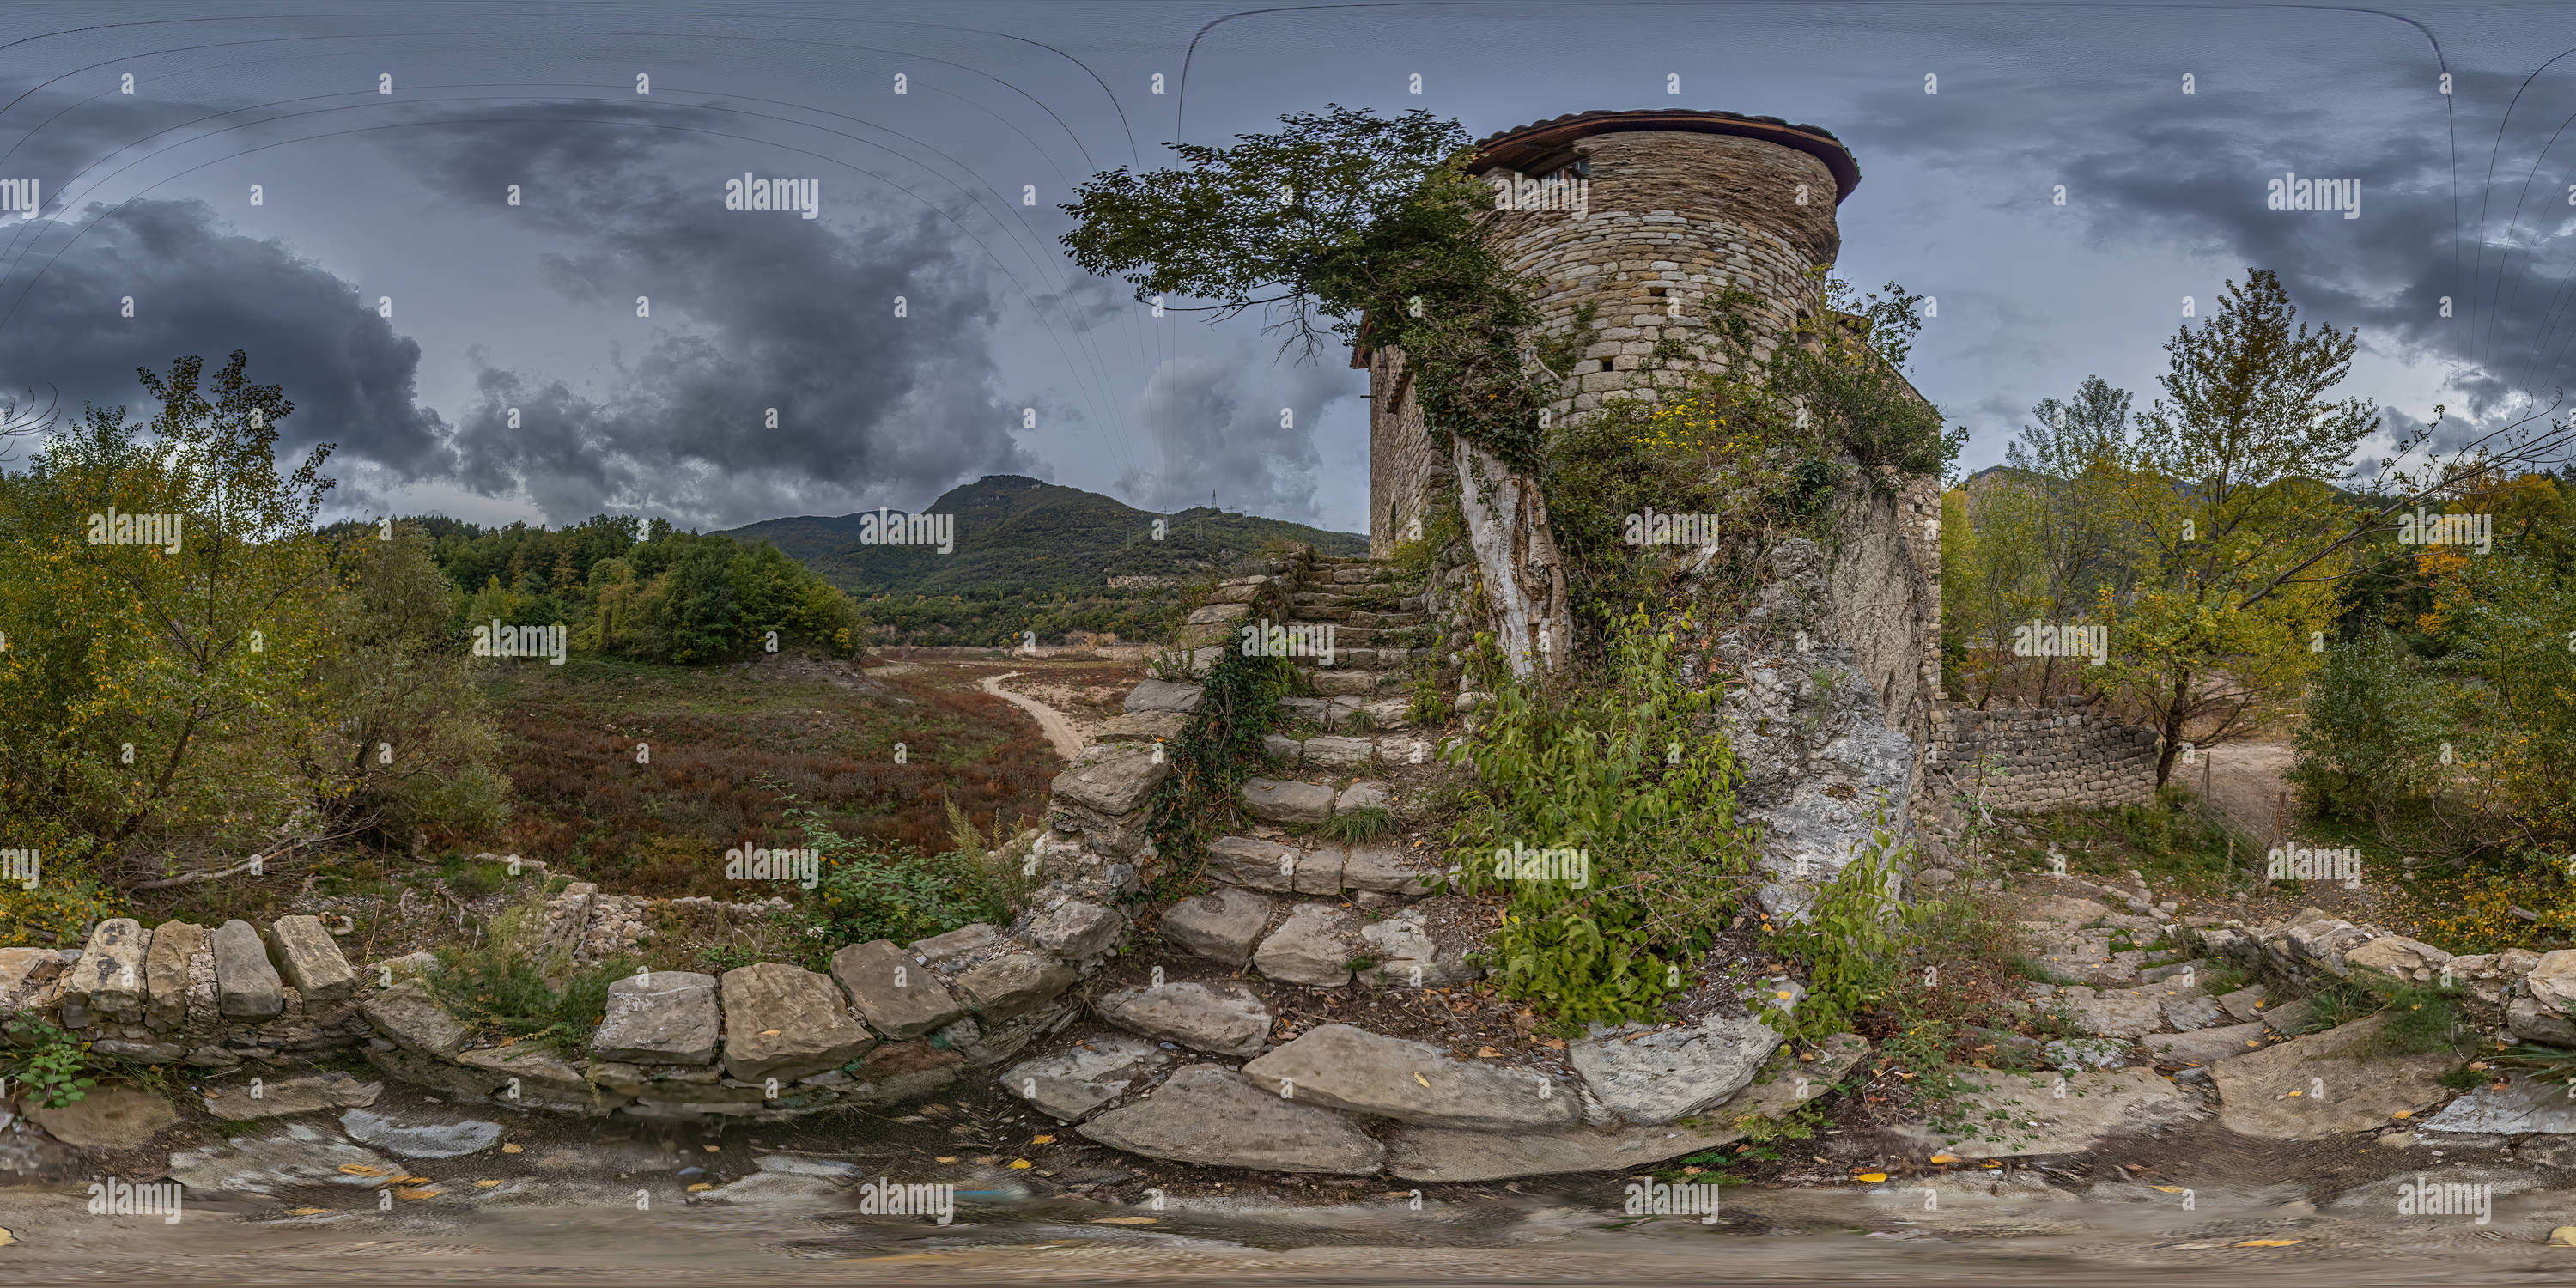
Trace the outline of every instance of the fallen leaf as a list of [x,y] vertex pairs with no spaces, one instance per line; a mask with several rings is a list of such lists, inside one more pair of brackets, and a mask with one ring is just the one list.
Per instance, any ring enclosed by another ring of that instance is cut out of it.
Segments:
[[958,1156],[938,1156],[935,1161],[942,1164],[956,1164],[959,1160]]
[[1474,1055],[1478,1058],[1499,1058],[1502,1053],[1489,1046],[1480,1046]]
[[356,1164],[343,1164],[336,1169],[345,1174],[363,1176],[379,1176],[387,1174],[385,1169],[370,1165]]
[[2576,1226],[2562,1226],[2553,1229],[2549,1242],[2555,1246],[2576,1246]]
[[2304,1240],[2293,1239],[2291,1240],[2252,1240],[2240,1242],[2233,1246],[2244,1247],[2280,1247],[2291,1246],[2304,1242]]
[[1428,1090],[1430,1085],[1425,1077],[1417,1071],[1412,1076],[1416,1082]]
[[286,1210],[286,1214],[300,1216],[326,1214],[330,1209],[307,1207]]
[[1050,1134],[1033,1137],[1030,1143],[1034,1145],[1050,1144],[1055,1142],[1056,1137]]
[[693,1183],[686,1187],[687,1191],[692,1193],[710,1190],[715,1187],[710,1183],[700,1182]]
[[1033,1165],[1029,1160],[1023,1159],[1015,1159],[1009,1165],[1010,1170],[1023,1170],[1031,1168]]
[[1558,1051],[1565,1050],[1567,1045],[1564,1039],[1542,1039],[1540,1045],[1548,1049]]
[[1131,1225],[1145,1225],[1157,1223],[1158,1218],[1150,1216],[1132,1215],[1095,1218],[1092,1223]]
[[494,1188],[504,1183],[500,1180],[488,1179],[486,1180],[478,1180],[473,1183],[479,1188]]
[[1862,1182],[1869,1183],[1883,1182],[1888,1179],[1887,1174],[1882,1172],[1861,1173],[1856,1179]]
[[781,1036],[782,1030],[774,1028],[760,1032],[762,1036]]
[[502,1152],[506,1154],[517,1154],[523,1152],[523,1147],[515,1143],[505,1143],[502,1147]]
[[2391,1116],[2396,1119],[2406,1119],[2412,1116],[2413,1110],[2400,1110],[2393,1112]]
[[394,1191],[397,1197],[412,1200],[426,1199],[439,1196],[441,1192],[434,1188],[401,1188]]
[[1956,1156],[1945,1154],[1935,1154],[1928,1160],[1933,1164],[1946,1164],[1960,1161]]
[[720,1146],[712,1144],[706,1144],[701,1147],[706,1152],[720,1152]]
[[2182,1192],[2182,1187],[2172,1186],[2155,1186],[2154,1188],[2160,1192],[2169,1193],[2177,1193]]

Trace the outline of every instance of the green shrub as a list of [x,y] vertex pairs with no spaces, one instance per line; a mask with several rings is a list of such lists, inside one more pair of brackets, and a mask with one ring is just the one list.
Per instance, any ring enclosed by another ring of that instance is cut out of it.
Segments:
[[[1732,749],[1721,733],[1696,731],[1694,723],[1713,711],[1719,692],[1688,688],[1676,675],[1676,636],[1639,612],[1618,623],[1599,682],[1558,686],[1518,682],[1491,664],[1492,642],[1481,640],[1495,695],[1475,736],[1447,754],[1477,771],[1449,838],[1470,894],[1508,887],[1510,902],[1492,940],[1494,980],[1505,994],[1545,1002],[1561,1027],[1644,1020],[1687,986],[1685,968],[1706,951],[1737,906],[1750,868],[1750,837],[1736,824]],[[1516,845],[1537,849],[1573,848],[1588,855],[1587,882],[1498,879],[1488,856]]]
[[34,1104],[55,1109],[82,1100],[97,1080],[80,1076],[89,1066],[89,1044],[71,1033],[35,1015],[22,1015],[12,1020],[7,1031],[13,1044],[27,1051],[12,1064],[14,1078],[25,1086]]
[[1797,1034],[1815,1038],[1842,1031],[1852,1018],[1883,997],[1901,959],[1906,927],[1902,911],[1891,895],[1893,866],[1896,858],[1882,812],[1880,824],[1857,856],[1819,890],[1807,921],[1783,933],[1784,947],[1808,968],[1808,993],[1785,1024]]
[[1263,739],[1281,719],[1277,701],[1297,684],[1301,673],[1284,657],[1244,657],[1235,649],[1225,649],[1203,679],[1202,700],[1179,737],[1166,744],[1171,770],[1148,803],[1148,828],[1162,865],[1154,878],[1152,895],[1158,899],[1174,897],[1195,878],[1209,839],[1230,823],[1241,784],[1264,764]]
[[784,822],[801,830],[807,846],[819,850],[823,865],[813,897],[827,946],[886,939],[903,944],[977,922],[1009,921],[1009,890],[989,862],[989,853],[952,850],[929,857],[840,835],[815,811],[793,806],[784,812]]

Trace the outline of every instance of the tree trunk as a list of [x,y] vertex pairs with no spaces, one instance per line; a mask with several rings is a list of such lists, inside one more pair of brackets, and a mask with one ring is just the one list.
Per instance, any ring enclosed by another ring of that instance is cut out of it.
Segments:
[[2165,785],[2179,753],[2190,679],[2188,672],[2176,675],[2172,694],[2161,724],[2163,738],[2156,769],[2156,783],[2159,788]]

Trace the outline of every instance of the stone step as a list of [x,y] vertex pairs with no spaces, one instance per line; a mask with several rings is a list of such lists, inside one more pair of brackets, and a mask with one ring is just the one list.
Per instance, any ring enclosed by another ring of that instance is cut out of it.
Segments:
[[1406,697],[1369,698],[1364,695],[1341,695],[1328,698],[1280,698],[1279,707],[1292,718],[1310,721],[1330,733],[1371,733],[1412,728],[1411,699]]
[[1383,736],[1321,735],[1300,741],[1278,734],[1264,736],[1265,751],[1274,766],[1284,769],[1359,770],[1374,765],[1391,766],[1429,763],[1439,755],[1443,741],[1434,730],[1394,732]]
[[1337,666],[1328,668],[1319,666],[1304,668],[1318,693],[1330,696],[1353,696],[1374,694],[1383,688],[1392,687],[1389,682],[1397,678],[1386,672]]
[[[1336,647],[1331,667],[1324,666],[1320,657],[1296,656],[1290,660],[1301,670],[1327,671],[1331,670],[1388,671],[1429,654],[1429,650],[1393,647]],[[1335,643],[1341,644],[1337,633]]]
[[[1338,895],[1347,891],[1413,898],[1428,894],[1439,867],[1437,856],[1429,850],[1413,851],[1387,842],[1347,846],[1325,844],[1303,848],[1256,837],[1229,836],[1210,843],[1202,875],[1221,885],[1276,894]],[[1354,792],[1375,788],[1374,784],[1354,784]]]

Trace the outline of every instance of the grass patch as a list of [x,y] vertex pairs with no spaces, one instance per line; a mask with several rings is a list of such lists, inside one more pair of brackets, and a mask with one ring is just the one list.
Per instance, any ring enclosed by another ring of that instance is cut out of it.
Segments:
[[1317,834],[1329,840],[1346,845],[1373,843],[1393,834],[1395,826],[1391,813],[1384,807],[1372,806],[1336,813],[1317,828]]

